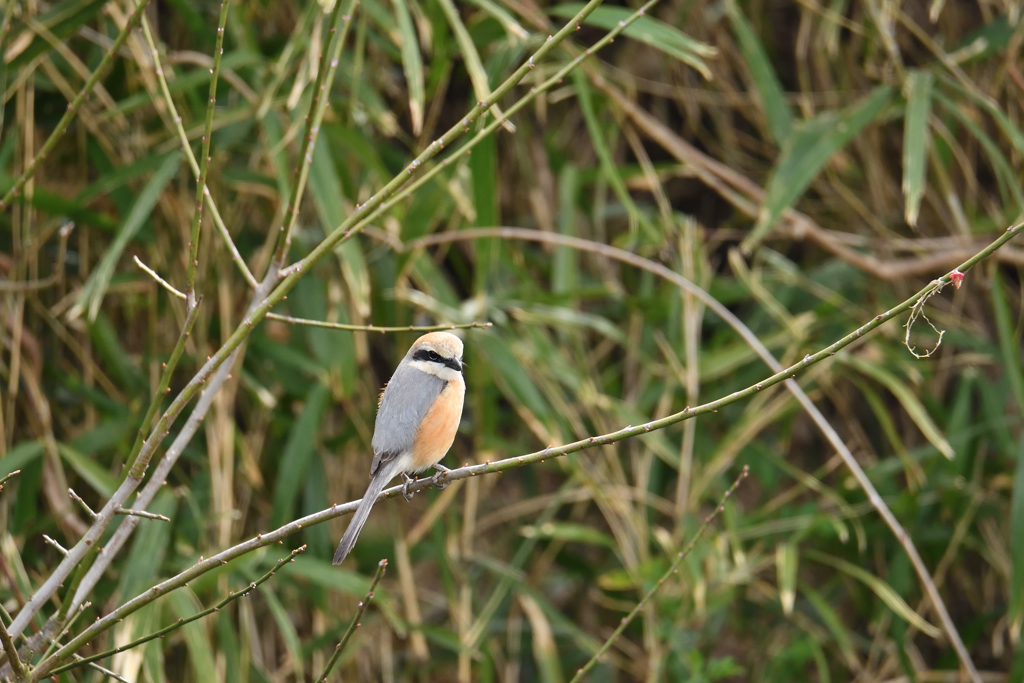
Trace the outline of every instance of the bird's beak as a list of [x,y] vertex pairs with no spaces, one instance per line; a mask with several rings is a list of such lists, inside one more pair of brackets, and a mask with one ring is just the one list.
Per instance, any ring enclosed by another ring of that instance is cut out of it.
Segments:
[[467,365],[462,359],[458,359],[459,366],[460,372],[464,372]]

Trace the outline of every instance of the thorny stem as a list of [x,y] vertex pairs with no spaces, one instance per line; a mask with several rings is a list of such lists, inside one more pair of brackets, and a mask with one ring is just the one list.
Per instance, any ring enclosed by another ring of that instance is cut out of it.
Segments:
[[149,0],[140,0],[138,5],[102,59],[98,67],[88,79],[79,93],[70,104],[39,152],[29,163],[8,192],[0,200],[0,211],[5,210],[12,200],[19,196],[26,182],[33,177],[38,166],[54,148],[59,140],[67,132],[67,127],[77,114],[81,106],[88,97],[93,89],[109,68],[132,30],[139,22]]
[[156,391],[141,425],[132,449],[126,462],[124,471],[127,472],[132,466],[145,441],[144,440],[162,403],[164,397],[168,392],[171,379],[184,350],[192,329],[197,319],[202,297],[199,297],[193,306],[189,307],[181,332],[174,348],[167,362],[163,364],[163,371]]
[[118,647],[87,657],[80,658],[73,662],[50,671],[51,676],[103,659],[138,646],[152,640],[162,637],[175,630],[209,615],[219,611],[231,602],[247,595],[276,574],[286,563],[293,562],[295,557],[306,549],[306,544],[295,549],[287,556],[278,560],[274,567],[258,579],[252,582],[242,590],[229,592],[227,596],[215,605],[186,618],[181,618],[166,627]]
[[749,473],[749,465],[745,465],[740,475],[722,497],[721,501],[711,514],[706,517],[693,538],[683,551],[679,552],[666,571],[630,612],[627,616],[622,618],[619,625],[611,635],[586,664],[577,671],[569,683],[575,683],[583,679],[584,675],[590,670],[611,647],[633,620],[668,580],[672,575],[677,573],[681,563],[692,551],[707,529],[718,515],[725,509],[725,504]]
[[[588,449],[618,442],[628,438],[643,435],[701,415],[713,413],[729,405],[789,379],[831,356],[881,325],[910,309],[918,299],[931,289],[949,281],[949,274],[933,281],[919,292],[894,308],[879,315],[829,346],[747,388],[711,402],[636,426],[628,426],[620,430],[523,455],[449,470],[438,483],[444,483],[490,473],[499,473]],[[92,624],[50,659],[63,659],[120,620],[163,595],[184,585],[202,574],[261,547],[281,542],[288,536],[310,526],[353,512],[360,502],[352,501],[300,518],[266,534],[261,534],[212,556],[130,600]],[[959,266],[959,272],[965,273],[1021,232],[1024,227],[1022,223],[1010,228],[983,250]],[[435,487],[432,477],[413,482],[408,487],[408,493]],[[378,500],[400,495],[407,489],[403,484],[384,490]],[[37,670],[46,674],[54,662],[43,662]]]
[[461,329],[488,328],[492,327],[494,323],[488,322],[482,323],[478,322],[458,324],[442,324],[430,326],[394,326],[354,325],[299,318],[272,313],[268,313],[265,318],[293,324],[339,330],[383,333],[412,331],[417,332],[424,332]]
[[[284,264],[291,241],[292,235],[297,219],[316,141],[329,97],[330,90],[351,23],[352,15],[359,0],[346,0],[346,12],[341,15],[342,1],[336,0],[329,22],[329,40],[322,53],[314,84],[314,88],[301,145],[297,171],[285,217],[286,223],[281,226],[273,266],[279,268]],[[341,36],[335,36],[339,19],[343,21]]]
[[326,683],[330,673],[357,628],[361,625],[360,621],[374,595],[374,590],[385,574],[388,563],[387,559],[381,559],[376,572],[366,596],[358,605],[357,611],[346,631],[336,647],[332,655],[326,664],[322,674],[316,679],[317,683]]
[[13,644],[13,640],[2,619],[0,619],[0,642],[3,646],[4,651],[11,666],[16,681],[24,681],[27,675],[27,671],[18,654],[17,649]]
[[217,86],[223,49],[225,28],[230,0],[222,0],[217,31],[216,44],[213,58],[204,131],[202,139],[199,177],[197,181],[195,208],[190,239],[186,278],[186,288],[187,306],[190,311],[197,306],[194,288],[196,268],[198,264],[198,253],[204,196],[210,158],[209,154],[216,99]]

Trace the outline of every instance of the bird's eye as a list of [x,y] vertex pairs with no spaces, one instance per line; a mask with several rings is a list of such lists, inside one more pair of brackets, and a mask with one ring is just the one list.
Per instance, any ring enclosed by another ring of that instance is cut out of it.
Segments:
[[429,360],[434,361],[436,362],[440,360],[440,359],[439,355],[435,352],[433,351],[429,351],[428,356]]

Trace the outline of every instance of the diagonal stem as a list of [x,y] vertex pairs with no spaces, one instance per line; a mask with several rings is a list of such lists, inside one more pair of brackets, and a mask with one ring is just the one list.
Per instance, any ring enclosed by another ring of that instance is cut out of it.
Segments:
[[749,465],[745,465],[740,475],[723,495],[721,501],[711,514],[706,517],[689,544],[676,557],[655,584],[626,616],[620,620],[620,624],[611,635],[586,664],[577,671],[569,683],[575,683],[582,680],[586,673],[595,666],[602,656],[607,652],[628,626],[657,593],[672,575],[676,573],[683,560],[691,553],[698,542],[719,513],[724,511],[726,502],[732,495],[749,473]]
[[216,44],[213,58],[206,115],[202,140],[199,176],[197,182],[195,206],[189,246],[189,251],[186,275],[186,293],[188,310],[192,310],[197,305],[194,286],[196,268],[198,264],[198,251],[207,176],[210,158],[209,154],[216,98],[217,86],[223,49],[225,28],[230,0],[222,0],[217,31]]
[[316,679],[316,683],[326,683],[328,676],[356,630],[361,625],[360,621],[374,595],[375,588],[384,575],[388,564],[387,559],[381,559],[379,565],[366,596],[358,605],[357,611],[346,631],[326,664],[322,674]]
[[[284,264],[291,241],[292,233],[296,223],[317,137],[329,97],[329,93],[351,23],[352,14],[359,0],[345,0],[347,6],[344,15],[341,14],[342,0],[336,0],[329,22],[329,39],[328,44],[322,53],[318,68],[298,161],[299,164],[285,216],[286,223],[281,227],[272,267],[280,268]],[[339,20],[343,21],[341,36],[335,36]]]

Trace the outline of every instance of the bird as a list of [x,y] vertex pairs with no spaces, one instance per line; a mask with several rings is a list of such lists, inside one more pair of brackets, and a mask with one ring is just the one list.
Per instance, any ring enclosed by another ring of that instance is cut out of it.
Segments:
[[371,445],[374,455],[370,470],[370,482],[338,546],[333,559],[334,566],[341,564],[353,548],[375,502],[386,484],[400,474],[406,482],[402,494],[407,500],[412,499],[407,487],[413,481],[408,475],[433,468],[438,472],[432,477],[435,484],[442,488],[448,483],[441,481],[449,469],[440,464],[453,442],[461,419],[465,394],[463,341],[450,332],[430,332],[420,337],[413,343],[381,393]]

